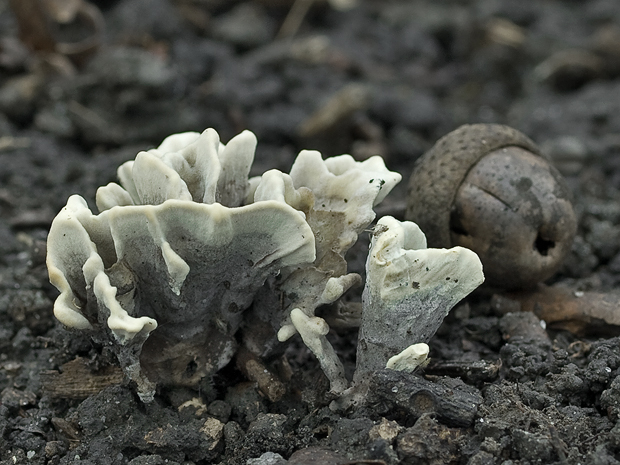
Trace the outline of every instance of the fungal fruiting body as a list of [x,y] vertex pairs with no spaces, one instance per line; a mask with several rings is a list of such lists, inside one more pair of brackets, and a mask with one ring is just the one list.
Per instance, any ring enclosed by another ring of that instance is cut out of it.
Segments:
[[[213,128],[200,133],[183,133],[167,137],[159,147],[139,154],[118,168],[119,182],[99,188],[95,201],[100,213],[94,215],[84,199],[74,194],[53,222],[48,239],[48,268],[51,282],[61,291],[54,305],[55,316],[68,327],[89,332],[95,340],[111,345],[128,377],[135,382],[142,400],[151,401],[157,385],[197,386],[201,379],[213,375],[233,358],[240,343],[259,357],[268,357],[270,349],[298,333],[318,359],[334,393],[343,393],[349,386],[340,360],[326,337],[330,326],[314,312],[319,306],[335,304],[346,291],[362,281],[360,275],[348,272],[345,254],[375,218],[374,208],[402,178],[387,169],[379,156],[358,163],[349,154],[323,160],[318,151],[301,151],[288,174],[273,169],[256,178],[248,179],[256,144],[255,135],[245,130],[224,146]],[[448,310],[483,278],[472,256],[461,251],[419,252],[419,259],[409,259],[409,249],[425,248],[425,241],[414,225],[387,218],[379,222],[386,232],[375,237],[369,256],[362,322],[364,343],[374,344],[383,337],[396,341],[377,354],[361,351],[359,373],[383,366],[411,371],[413,360],[424,358],[424,348],[407,349],[434,334],[422,313],[434,311],[433,322],[440,321]],[[378,332],[369,319],[402,320],[414,330],[410,338],[384,332]],[[418,297],[413,298],[397,284],[405,267],[411,267],[409,290],[419,281]],[[425,260],[434,270],[421,273],[410,261]],[[406,317],[406,307],[420,304],[422,309]],[[449,272],[453,283],[435,282]],[[422,331],[415,331],[417,317],[424,322]],[[465,277],[466,262],[474,272]]]

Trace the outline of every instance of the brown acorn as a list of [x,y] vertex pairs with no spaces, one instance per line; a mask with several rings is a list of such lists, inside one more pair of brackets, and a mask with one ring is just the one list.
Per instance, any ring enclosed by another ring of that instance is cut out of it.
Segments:
[[482,261],[487,285],[505,289],[519,289],[530,288],[554,275],[571,247],[577,225],[576,217],[570,199],[570,194],[564,179],[541,153],[535,143],[518,131],[505,125],[491,124],[463,125],[442,138],[415,163],[409,186],[406,219],[417,223],[426,235],[429,247],[447,248],[459,245],[475,251]]

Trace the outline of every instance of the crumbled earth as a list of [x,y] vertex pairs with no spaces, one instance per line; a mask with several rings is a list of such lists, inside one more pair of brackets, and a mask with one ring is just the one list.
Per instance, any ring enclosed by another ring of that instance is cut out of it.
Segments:
[[[56,291],[48,282],[45,265],[45,238],[52,219],[73,192],[93,202],[96,187],[115,180],[115,167],[173,133],[215,127],[225,141],[246,127],[256,133],[259,141],[254,175],[272,167],[287,171],[300,148],[318,148],[327,156],[351,152],[358,160],[378,153],[407,180],[413,162],[440,137],[465,122],[508,123],[536,140],[570,182],[580,229],[571,254],[552,283],[564,283],[576,292],[612,292],[620,281],[620,3],[616,0],[442,0],[360,0],[352,10],[340,11],[328,2],[316,1],[295,29],[286,20],[292,0],[92,0],[103,14],[106,30],[99,48],[86,58],[32,52],[21,42],[9,0],[0,0],[0,464],[160,465],[192,464],[472,464],[620,464],[620,341],[618,327],[575,334],[548,325],[530,313],[511,313],[485,288],[454,309],[430,344],[432,361],[426,369],[412,375],[381,370],[372,376],[367,404],[341,413],[329,409],[328,383],[311,355],[296,338],[286,351],[287,395],[272,403],[232,364],[195,390],[163,389],[152,404],[143,404],[118,373],[113,354],[82,335],[66,331],[51,315]],[[350,329],[330,335],[350,374],[354,365],[356,332]],[[403,218],[406,180],[377,210]],[[351,269],[361,271],[366,238],[351,252]],[[70,28],[58,28],[65,42],[72,39]],[[72,385],[71,373],[83,373]]]

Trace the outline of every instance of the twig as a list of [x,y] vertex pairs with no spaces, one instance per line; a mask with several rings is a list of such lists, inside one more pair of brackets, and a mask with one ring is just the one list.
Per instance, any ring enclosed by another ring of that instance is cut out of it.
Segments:
[[277,35],[277,39],[290,38],[296,34],[303,21],[312,5],[314,4],[315,0],[295,0],[280,29]]
[[10,0],[9,4],[17,20],[19,28],[19,35],[22,42],[32,49],[38,51],[53,52],[55,48],[56,43],[51,32],[47,15],[44,9],[44,6],[40,0]]
[[2,136],[4,137],[0,137],[0,152],[5,151],[21,148],[29,147],[31,142],[29,138],[25,137]]

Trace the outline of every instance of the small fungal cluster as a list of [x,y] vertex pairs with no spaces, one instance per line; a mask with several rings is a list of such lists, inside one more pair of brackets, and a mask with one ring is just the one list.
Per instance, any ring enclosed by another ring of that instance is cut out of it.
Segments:
[[388,170],[380,156],[359,162],[347,154],[323,160],[317,151],[301,151],[288,174],[273,169],[256,178],[248,178],[257,141],[253,133],[245,131],[223,145],[213,128],[200,133],[185,133],[168,136],[159,147],[141,153],[118,168],[119,184],[111,183],[98,189],[96,197],[97,213],[92,212],[83,198],[74,194],[53,222],[48,238],[48,268],[51,282],[61,291],[54,305],[55,317],[68,327],[90,332],[93,339],[111,346],[127,376],[136,383],[138,393],[145,402],[151,401],[158,386],[194,386],[229,363],[241,346],[265,361],[296,333],[318,359],[334,394],[342,395],[372,370],[384,368],[411,371],[425,359],[428,342],[451,307],[483,282],[482,266],[476,254],[466,248],[427,249],[425,236],[416,224],[387,217],[379,219],[372,239],[366,266],[356,372],[353,381],[346,379],[341,361],[326,337],[330,328],[325,320],[315,314],[318,307],[327,306],[338,310],[344,293],[363,279],[347,270],[346,253],[375,218],[374,208],[402,178],[399,174]]

